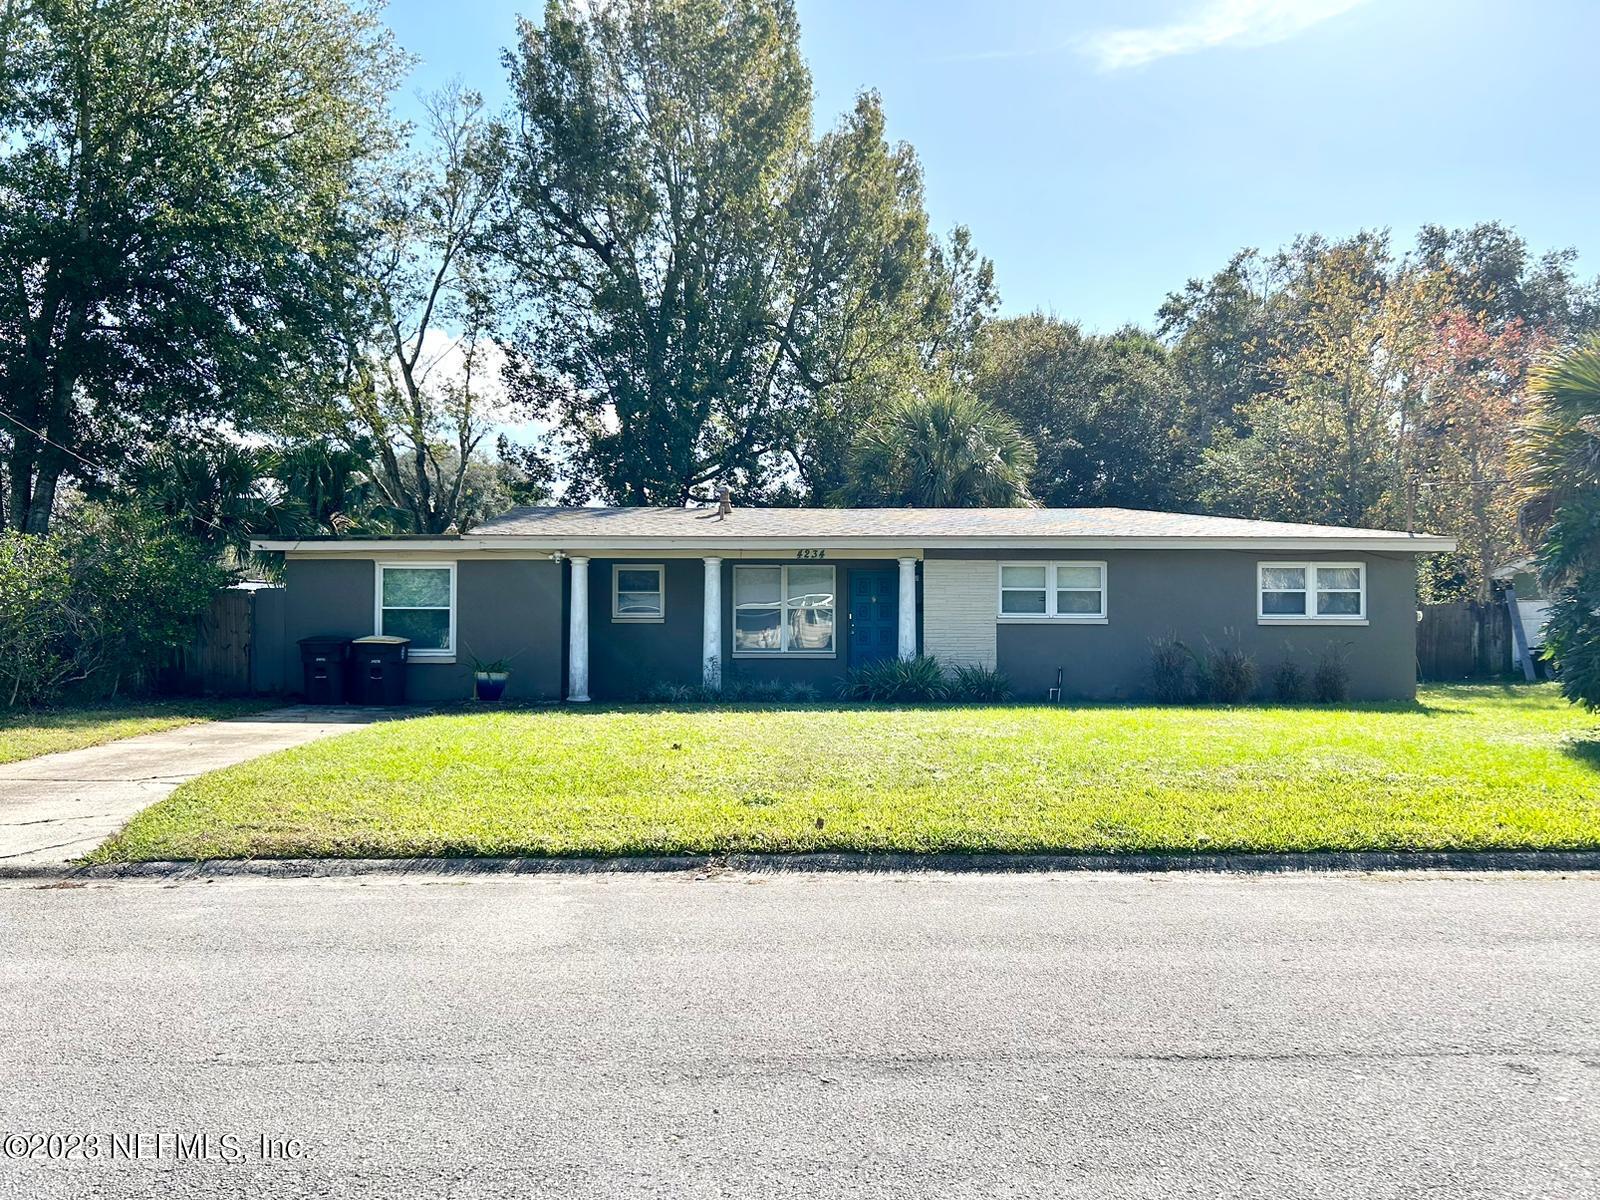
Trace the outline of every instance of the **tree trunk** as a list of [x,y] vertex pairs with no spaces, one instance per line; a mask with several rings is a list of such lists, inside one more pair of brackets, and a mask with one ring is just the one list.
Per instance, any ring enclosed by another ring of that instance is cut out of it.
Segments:
[[52,448],[47,448],[40,458],[39,465],[24,521],[20,527],[23,532],[42,535],[48,532],[60,477],[64,466],[64,455]]

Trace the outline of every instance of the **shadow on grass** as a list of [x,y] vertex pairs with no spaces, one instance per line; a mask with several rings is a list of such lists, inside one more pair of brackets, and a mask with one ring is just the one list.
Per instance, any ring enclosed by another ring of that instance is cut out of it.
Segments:
[[1587,737],[1570,740],[1561,747],[1564,754],[1586,765],[1595,771],[1600,772],[1600,737]]
[[1178,719],[1187,714],[1352,714],[1388,713],[1433,716],[1459,711],[1451,706],[1437,707],[1418,701],[1379,701],[1324,704],[1312,702],[1294,703],[1266,702],[1235,705],[1200,703],[1165,705],[1136,701],[1087,701],[919,702],[821,700],[802,702],[751,701],[596,702],[579,705],[509,701],[489,704],[468,701],[436,705],[429,710],[409,712],[403,715],[459,718],[505,714],[545,714],[575,721],[608,714],[701,714],[719,712],[766,713],[804,712],[813,713],[888,713],[901,711],[939,713],[1052,712],[1167,713]]
[[[1475,701],[1527,700],[1548,689],[1548,685],[1511,681],[1425,683],[1421,697],[1406,701],[1282,702],[1271,699],[1233,705],[1194,702],[1166,705],[1144,700],[1011,700],[1000,702],[875,702],[829,698],[796,702],[761,700],[723,701],[676,700],[651,702],[608,700],[578,705],[511,698],[489,704],[467,698],[391,709],[342,706],[352,718],[395,720],[427,716],[456,718],[500,714],[549,714],[571,719],[618,713],[798,712],[945,711],[991,712],[1001,710],[1039,711],[1168,712],[1175,714],[1290,713],[1408,714],[1429,717],[1455,715],[1471,711]],[[281,697],[275,704],[302,707],[303,701]],[[313,714],[318,706],[305,706]],[[242,720],[255,714],[240,713]]]
[[16,709],[0,711],[0,731],[22,728],[76,729],[121,720],[155,718],[171,718],[222,719],[257,715],[261,711],[279,706],[281,702],[269,699],[198,699],[175,700],[131,700],[125,703],[104,703]]

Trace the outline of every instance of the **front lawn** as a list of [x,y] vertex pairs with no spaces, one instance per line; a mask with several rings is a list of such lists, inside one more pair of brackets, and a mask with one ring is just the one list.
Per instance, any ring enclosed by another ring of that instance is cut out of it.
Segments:
[[271,702],[255,700],[219,700],[179,699],[30,711],[25,709],[0,710],[0,765],[49,753],[76,749],[200,722],[248,714],[272,706]]
[[992,707],[891,709],[860,706],[599,709],[469,713],[382,724],[201,777],[143,814],[93,856],[100,861],[294,856],[607,855],[827,850],[1147,852],[1600,847],[1600,721],[1567,705],[1552,687],[1459,686],[1427,688],[1418,704],[1317,708]]

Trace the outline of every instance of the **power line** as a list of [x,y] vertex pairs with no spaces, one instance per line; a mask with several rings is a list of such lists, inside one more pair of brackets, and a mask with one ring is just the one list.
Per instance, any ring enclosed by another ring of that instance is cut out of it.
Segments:
[[[113,470],[104,464],[95,462],[74,450],[54,440],[40,430],[35,429],[7,413],[0,413],[6,420],[82,463],[92,469],[110,474],[116,474]],[[197,513],[189,513],[189,517],[213,529],[220,534],[227,535],[228,531],[219,523]]]

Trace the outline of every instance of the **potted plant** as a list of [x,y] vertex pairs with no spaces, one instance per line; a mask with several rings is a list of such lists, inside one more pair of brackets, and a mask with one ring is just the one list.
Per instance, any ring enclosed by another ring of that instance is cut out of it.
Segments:
[[509,661],[503,658],[486,661],[480,660],[473,656],[475,696],[479,701],[494,702],[501,700],[505,691],[510,672]]

